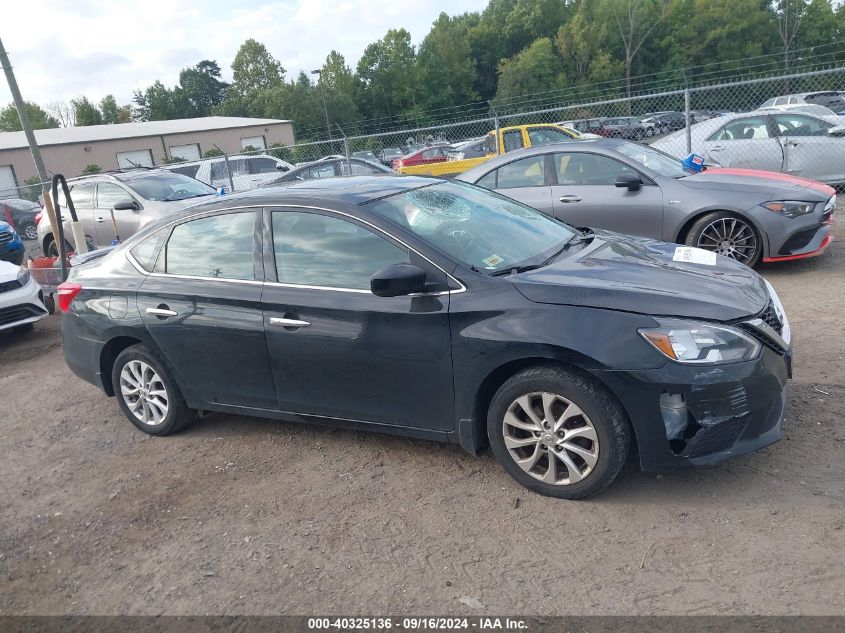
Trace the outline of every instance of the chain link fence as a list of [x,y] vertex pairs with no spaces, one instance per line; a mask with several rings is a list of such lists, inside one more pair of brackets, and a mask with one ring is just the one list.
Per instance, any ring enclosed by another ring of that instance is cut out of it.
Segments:
[[642,92],[633,96],[568,102],[562,94],[555,103],[546,98],[537,100],[541,107],[525,109],[488,102],[485,112],[473,107],[475,117],[301,144],[283,148],[284,154],[299,163],[332,155],[350,156],[370,151],[370,156],[389,166],[395,158],[430,147],[433,161],[479,156],[491,148],[480,142],[492,131],[516,125],[552,123],[560,124],[586,134],[624,139],[649,144],[680,159],[693,152],[703,156],[708,165],[757,169],[788,173],[835,184],[845,184],[845,116],[845,67],[776,76],[684,87],[652,93]]

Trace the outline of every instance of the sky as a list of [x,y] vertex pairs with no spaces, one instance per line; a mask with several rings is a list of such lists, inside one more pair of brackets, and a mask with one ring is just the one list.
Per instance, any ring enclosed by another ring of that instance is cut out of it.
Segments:
[[[231,79],[230,65],[241,43],[251,37],[265,44],[288,72],[288,79],[321,66],[330,50],[337,49],[353,69],[367,45],[383,36],[389,28],[406,28],[417,46],[441,11],[453,15],[485,8],[487,0],[143,0],[32,0],[21,3],[4,2],[0,34],[11,61],[24,99],[44,105],[85,95],[96,102],[107,94],[114,94],[119,104],[130,103],[134,89],[143,89],[158,79],[170,88],[178,82],[178,71],[203,59],[216,59],[227,81]],[[0,104],[11,103],[11,95],[4,79],[0,78]]]

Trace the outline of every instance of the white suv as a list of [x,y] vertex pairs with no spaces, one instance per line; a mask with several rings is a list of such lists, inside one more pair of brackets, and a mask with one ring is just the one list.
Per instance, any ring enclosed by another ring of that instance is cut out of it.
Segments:
[[[160,169],[152,169],[102,174],[79,178],[68,181],[71,198],[88,243],[96,247],[110,246],[115,237],[115,226],[121,240],[125,240],[145,225],[179,209],[195,204],[203,197],[217,195],[215,189],[192,178]],[[54,256],[58,254],[53,228],[45,212],[38,221],[37,233],[39,242],[45,255]],[[70,215],[63,197],[60,193],[59,199],[62,209],[62,220],[65,242],[74,251],[73,237],[68,223]]]
[[228,168],[231,172],[231,181],[227,166],[227,159],[223,157],[218,157],[197,161],[176,163],[163,166],[164,169],[191,177],[217,188],[222,186],[237,191],[252,189],[276,180],[280,175],[293,169],[293,165],[283,160],[267,155],[245,156],[228,157]]

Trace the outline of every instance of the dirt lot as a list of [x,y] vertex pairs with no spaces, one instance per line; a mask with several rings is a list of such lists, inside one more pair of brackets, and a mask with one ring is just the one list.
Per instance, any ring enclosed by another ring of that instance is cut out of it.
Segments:
[[3,446],[0,509],[0,614],[273,614],[277,613],[724,614],[845,614],[845,425],[845,216],[839,211],[839,239],[821,258],[762,268],[779,291],[792,320],[796,346],[795,377],[783,441],[755,455],[711,469],[657,476],[629,469],[607,492],[589,502],[565,502],[534,496],[511,481],[489,455],[473,459],[455,446],[222,415],[210,417],[178,436],[153,439],[137,431],[123,417],[114,401],[72,376],[62,360],[58,315],[41,322],[31,334],[0,336],[0,442]]

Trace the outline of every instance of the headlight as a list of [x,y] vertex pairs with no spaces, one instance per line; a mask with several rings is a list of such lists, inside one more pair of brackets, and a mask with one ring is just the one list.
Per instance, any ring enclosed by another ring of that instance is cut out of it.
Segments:
[[764,279],[764,282],[767,288],[776,314],[781,321],[782,327],[781,336],[788,345],[791,341],[791,328],[784,308],[774,288],[768,281]]
[[793,201],[772,201],[761,204],[761,206],[786,217],[793,218],[812,213],[816,203],[809,202]]
[[22,268],[18,271],[17,280],[21,286],[21,287],[26,286],[29,282],[31,277],[30,272],[26,269]]
[[718,364],[742,362],[756,358],[762,345],[750,336],[734,328],[680,320],[658,319],[661,327],[640,329],[639,333],[659,351],[672,360],[683,364]]

